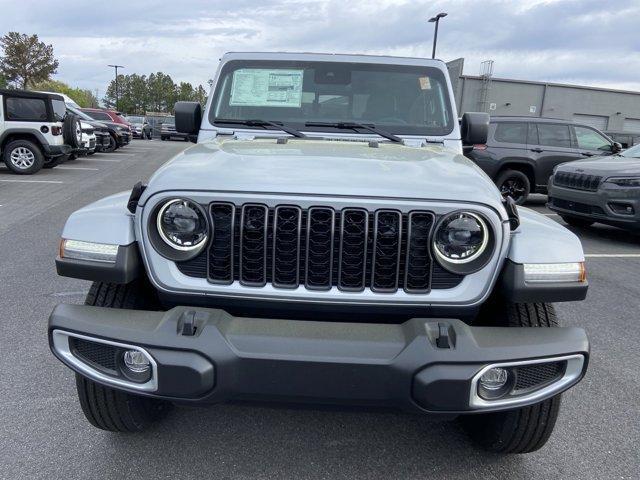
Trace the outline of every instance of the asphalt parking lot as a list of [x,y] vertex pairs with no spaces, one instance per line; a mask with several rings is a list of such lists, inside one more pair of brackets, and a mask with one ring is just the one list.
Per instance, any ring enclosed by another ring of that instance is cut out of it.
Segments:
[[[56,276],[54,260],[61,230],[69,213],[106,195],[130,188],[136,181],[147,179],[156,168],[189,145],[182,142],[138,141],[112,154],[96,154],[29,177],[16,176],[0,166],[0,305],[3,317],[0,326],[0,479],[33,478],[217,478],[260,479],[264,478],[359,479],[461,478],[498,479],[640,478],[640,348],[640,236],[600,225],[587,229],[572,229],[583,240],[591,286],[585,302],[556,305],[563,324],[586,327],[592,343],[592,356],[587,378],[564,396],[564,405],[555,431],[548,445],[534,454],[503,457],[480,452],[469,441],[456,423],[437,422],[396,412],[335,410],[245,405],[222,405],[207,409],[176,408],[165,421],[144,434],[116,435],[95,429],[84,419],[76,398],[73,374],[49,353],[45,324],[52,307],[61,302],[82,303],[90,283]],[[562,222],[544,207],[545,197],[537,196],[528,206]]]

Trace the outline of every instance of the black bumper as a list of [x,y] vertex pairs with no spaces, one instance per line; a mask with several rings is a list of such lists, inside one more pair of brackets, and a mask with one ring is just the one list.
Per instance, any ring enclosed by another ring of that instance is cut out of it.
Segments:
[[[470,392],[480,370],[490,364],[574,355],[580,358],[579,369],[572,381],[564,385],[556,394],[578,382],[586,370],[589,346],[585,332],[578,328],[509,328],[471,327],[456,319],[413,319],[401,324],[368,324],[264,319],[233,317],[219,309],[177,307],[165,312],[122,310],[88,306],[63,304],[56,307],[49,318],[48,331],[53,353],[71,368],[101,383],[114,386],[108,378],[96,378],[65,351],[69,344],[68,333],[144,348],[156,363],[153,389],[144,391],[117,384],[116,388],[181,403],[206,404],[238,400],[279,401],[381,406],[452,416],[475,411],[502,410],[513,406],[478,407],[470,404]],[[196,326],[194,335],[185,335],[185,327],[192,324]]]
[[47,157],[56,157],[72,153],[73,149],[70,145],[50,145],[43,142],[43,148]]

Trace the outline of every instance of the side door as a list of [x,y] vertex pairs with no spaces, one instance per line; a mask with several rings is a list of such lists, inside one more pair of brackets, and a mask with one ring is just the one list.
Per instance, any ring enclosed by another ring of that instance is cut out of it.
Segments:
[[571,127],[573,131],[574,141],[576,144],[582,158],[590,157],[600,155],[608,155],[612,154],[614,150],[613,146],[613,142],[595,129],[594,128],[582,125],[575,125]]
[[580,158],[584,158],[572,144],[572,133],[569,125],[565,123],[557,123],[538,122],[530,124],[528,144],[529,149],[535,156],[535,171],[536,185],[543,189],[547,186],[548,180],[552,173],[555,166],[561,163],[572,161]]
[[[4,106],[3,107],[4,101],[3,95],[0,95],[0,142],[1,142],[3,135],[5,131]],[[2,153],[0,150],[0,154]]]

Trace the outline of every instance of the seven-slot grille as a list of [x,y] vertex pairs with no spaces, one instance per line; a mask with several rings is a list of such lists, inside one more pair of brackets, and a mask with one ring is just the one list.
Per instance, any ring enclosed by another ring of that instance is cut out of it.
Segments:
[[396,210],[382,209],[371,212],[361,208],[347,208],[340,210],[322,206],[305,209],[291,205],[280,205],[274,208],[252,203],[238,206],[224,202],[213,202],[208,207],[213,230],[212,240],[205,251],[193,259],[176,264],[185,275],[205,278],[214,284],[230,284],[237,281],[246,286],[260,287],[269,284],[277,288],[295,288],[302,286],[311,290],[328,290],[334,286],[343,291],[358,292],[368,288],[377,293],[392,293],[402,288],[408,293],[427,293],[433,288],[453,288],[463,280],[462,276],[449,273],[432,261],[429,244],[436,218],[433,212],[420,210],[404,214]]
[[553,181],[554,185],[572,189],[588,191],[597,191],[599,184],[601,183],[602,177],[577,173],[563,172],[557,172],[554,174]]

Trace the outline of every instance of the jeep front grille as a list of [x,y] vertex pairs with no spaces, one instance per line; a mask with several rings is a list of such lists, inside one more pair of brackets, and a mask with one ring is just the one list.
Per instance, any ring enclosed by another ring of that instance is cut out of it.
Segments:
[[562,172],[557,172],[554,174],[553,181],[554,185],[572,189],[588,191],[597,191],[603,177],[578,173]]
[[281,205],[272,208],[259,204],[235,205],[223,202],[213,202],[208,207],[212,227],[212,240],[208,248],[195,258],[185,262],[177,262],[178,269],[185,275],[203,278],[214,284],[230,284],[238,280],[243,286],[260,287],[270,284],[276,288],[295,288],[302,286],[311,290],[328,290],[335,287],[343,291],[358,292],[368,288],[377,293],[393,293],[402,288],[406,293],[424,294],[431,290],[456,287],[462,280],[463,276],[452,274],[432,261],[429,244],[436,217],[433,212],[420,210],[408,213],[387,209],[371,211],[356,207],[339,210],[330,207],[320,206],[303,209],[297,206]]

